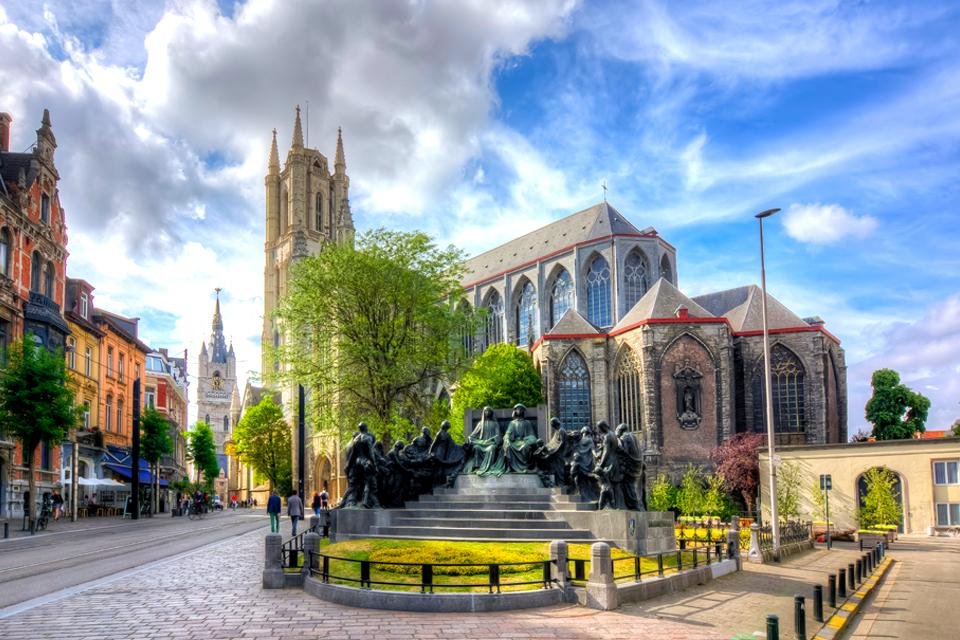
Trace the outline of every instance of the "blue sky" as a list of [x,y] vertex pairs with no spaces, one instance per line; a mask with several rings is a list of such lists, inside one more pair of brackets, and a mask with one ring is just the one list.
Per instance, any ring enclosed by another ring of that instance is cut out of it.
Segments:
[[0,0],[0,81],[5,88],[1,109],[14,115],[13,147],[29,147],[43,107],[51,108],[70,235],[68,272],[96,285],[98,305],[142,318],[142,334],[150,343],[196,354],[209,329],[214,286],[224,287],[224,320],[246,373],[258,367],[262,268],[262,187],[270,130],[277,127],[283,154],[289,144],[294,104],[309,104],[310,143],[331,156],[337,127],[343,126],[354,217],[360,230],[380,225],[422,229],[473,254],[600,200],[605,180],[610,201],[639,227],[653,226],[678,249],[680,287],[691,295],[759,281],[756,211],[782,207],[766,228],[769,291],[802,316],[820,315],[847,350],[851,434],[865,425],[862,413],[872,370],[888,365],[933,400],[929,428],[947,428],[960,414],[960,6],[939,2],[576,2],[572,0],[427,2],[288,1],[44,2]]

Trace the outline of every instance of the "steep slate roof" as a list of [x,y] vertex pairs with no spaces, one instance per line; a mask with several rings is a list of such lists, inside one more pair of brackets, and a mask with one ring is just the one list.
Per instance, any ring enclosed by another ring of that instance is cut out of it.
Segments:
[[466,270],[463,283],[471,283],[484,280],[498,273],[510,270],[537,258],[578,243],[615,234],[657,234],[653,228],[639,230],[614,208],[604,202],[556,221],[467,260],[465,264]]
[[0,160],[0,179],[8,185],[17,186],[21,169],[25,176],[27,186],[33,183],[39,173],[39,164],[34,162],[35,158],[34,153],[19,153],[8,152],[0,153],[3,157]]
[[567,335],[576,334],[596,334],[600,332],[574,308],[569,308],[561,317],[554,327],[549,331],[547,335],[556,334],[563,334]]
[[634,306],[616,325],[612,331],[644,321],[655,318],[676,318],[677,309],[681,307],[688,309],[689,317],[698,318],[711,318],[716,316],[684,294],[666,279],[660,278],[637,302]]
[[[734,331],[738,332],[762,330],[762,290],[756,285],[745,286],[695,297],[695,301],[716,315],[727,317]],[[773,297],[767,293],[767,307],[768,329],[796,328],[810,325]]]

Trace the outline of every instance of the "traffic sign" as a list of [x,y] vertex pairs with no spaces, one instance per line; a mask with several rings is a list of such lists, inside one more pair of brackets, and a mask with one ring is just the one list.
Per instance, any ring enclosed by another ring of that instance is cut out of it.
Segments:
[[830,474],[820,474],[820,486],[821,490],[832,490],[832,478]]

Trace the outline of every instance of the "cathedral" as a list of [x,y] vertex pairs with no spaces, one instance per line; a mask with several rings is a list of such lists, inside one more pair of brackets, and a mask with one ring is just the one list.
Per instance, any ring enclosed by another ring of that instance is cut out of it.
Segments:
[[[623,423],[640,434],[651,469],[678,475],[688,463],[707,464],[712,449],[738,432],[764,432],[762,293],[755,284],[690,298],[679,289],[677,250],[651,227],[639,229],[605,201],[512,240],[466,261],[465,304],[486,310],[486,325],[476,338],[475,351],[481,352],[490,344],[507,341],[529,351],[542,377],[547,414],[558,416],[564,428],[575,429],[604,420],[612,425]],[[818,316],[803,319],[768,294],[767,300],[775,431],[777,444],[820,444],[846,442],[846,372],[843,349]]]
[[236,358],[232,344],[228,346],[224,338],[218,287],[209,343],[202,344],[198,361],[197,386],[197,418],[209,424],[214,434],[217,455],[221,470],[226,472],[229,466],[225,449],[225,442],[231,439],[233,425],[231,419],[231,402],[237,394]]
[[[265,227],[264,308],[262,337],[262,373],[266,377],[279,366],[271,360],[269,346],[278,347],[286,340],[283,330],[275,321],[273,315],[286,291],[291,266],[297,259],[318,254],[326,244],[351,242],[355,233],[349,202],[349,178],[347,174],[342,136],[338,130],[332,173],[327,158],[319,150],[305,147],[299,107],[296,107],[292,142],[281,169],[275,129],[273,134],[265,180]],[[310,432],[308,425],[304,449],[304,464],[305,492],[318,491],[327,484],[332,500],[339,496],[338,474],[339,443]],[[297,416],[297,387],[287,386],[280,389],[282,405],[293,430],[292,473],[295,483],[299,475]]]

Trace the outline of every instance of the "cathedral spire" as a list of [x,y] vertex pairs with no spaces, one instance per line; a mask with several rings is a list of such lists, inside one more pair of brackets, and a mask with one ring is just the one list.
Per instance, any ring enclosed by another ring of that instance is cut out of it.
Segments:
[[300,112],[300,106],[296,105],[296,112],[292,144],[295,149],[303,148],[304,144]]
[[226,344],[223,333],[223,325],[220,308],[219,294],[222,289],[218,287],[216,289],[216,298],[215,309],[212,322],[212,331],[210,341],[210,347],[211,353],[210,362],[226,363],[228,353]]
[[272,139],[268,165],[268,175],[278,175],[280,170],[278,149],[277,144],[277,132],[275,127],[272,132]]
[[345,157],[343,149],[342,132],[341,128],[338,127],[338,133],[335,157],[335,171],[337,175],[345,175]]

